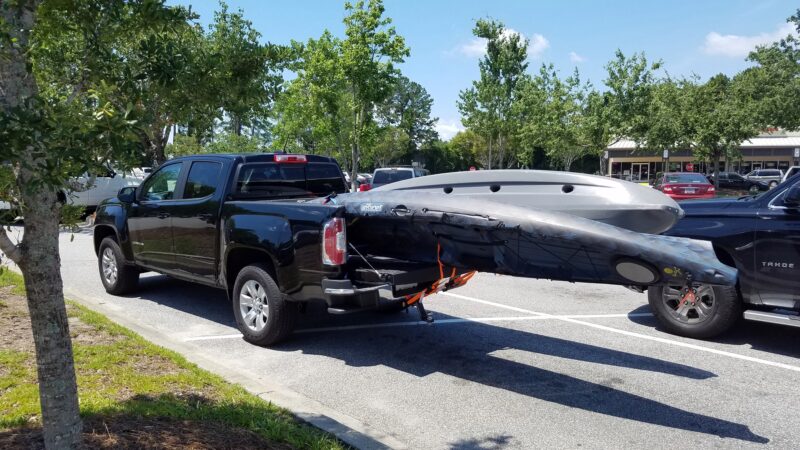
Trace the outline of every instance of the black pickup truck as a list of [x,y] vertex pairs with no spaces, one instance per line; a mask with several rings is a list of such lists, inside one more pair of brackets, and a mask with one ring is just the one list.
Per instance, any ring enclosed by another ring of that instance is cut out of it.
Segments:
[[652,311],[667,330],[677,334],[698,338],[712,337],[730,328],[743,315],[745,319],[800,327],[800,231],[800,174],[762,194],[737,198],[690,201],[681,203],[685,216],[665,234],[711,241],[719,261],[738,269],[738,287],[728,287],[697,285],[694,290],[681,286],[666,286],[647,290]]
[[343,207],[330,202],[325,204],[307,200],[347,192],[344,175],[335,160],[323,156],[282,154],[249,154],[245,155],[207,155],[178,158],[167,162],[145,179],[138,188],[123,188],[116,197],[102,202],[96,213],[94,239],[101,279],[107,292],[117,295],[129,293],[136,288],[140,273],[151,271],[225,290],[232,302],[235,318],[246,340],[259,345],[275,344],[292,332],[299,311],[307,301],[324,301],[331,313],[345,313],[377,308],[400,308],[407,306],[403,300],[439,279],[439,268],[400,260],[349,253]]

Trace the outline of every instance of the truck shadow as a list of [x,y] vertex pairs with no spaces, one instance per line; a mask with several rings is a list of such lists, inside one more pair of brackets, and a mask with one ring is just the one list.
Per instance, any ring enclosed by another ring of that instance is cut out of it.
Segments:
[[[714,376],[709,372],[683,365],[587,344],[481,323],[470,322],[440,326],[425,326],[371,329],[337,332],[337,339],[326,339],[319,333],[296,333],[290,340],[274,350],[295,351],[338,359],[351,366],[366,367],[382,365],[420,377],[436,373],[449,375],[465,383],[470,382],[505,390],[561,405],[625,419],[757,443],[767,443],[769,439],[755,434],[745,425],[681,409],[625,391],[625,380],[614,376],[596,383],[497,356],[492,353],[504,350],[518,350],[568,359],[655,372],[701,380]],[[437,319],[446,319],[450,316],[436,314]]]
[[[800,328],[768,324],[741,319],[731,330],[719,336],[706,340],[710,342],[739,346],[746,345],[755,350],[767,352],[773,354],[791,357],[800,357]],[[650,312],[649,306],[645,305],[630,312],[629,318],[632,322],[666,332],[659,324],[656,318],[652,316],[642,316],[637,314]]]
[[[714,373],[689,366],[622,351],[480,322],[461,322],[426,325],[414,325],[418,318],[417,314],[362,314],[347,316],[331,316],[316,304],[302,317],[299,330],[286,343],[273,347],[274,351],[297,352],[334,358],[354,367],[385,366],[419,377],[437,373],[453,376],[455,384],[475,383],[570,407],[619,418],[757,443],[766,443],[770,440],[753,433],[747,426],[681,409],[641,396],[626,392],[624,379],[610,376],[601,382],[592,382],[495,355],[505,350],[520,351],[595,364],[657,373],[689,379],[688,383],[696,383],[715,377]],[[147,277],[142,280],[142,288],[136,296],[225,325],[235,326],[231,310],[224,292],[162,277]],[[392,323],[409,322],[408,326],[379,327],[327,332],[313,330],[324,327]],[[434,312],[435,319],[442,321],[460,318]]]

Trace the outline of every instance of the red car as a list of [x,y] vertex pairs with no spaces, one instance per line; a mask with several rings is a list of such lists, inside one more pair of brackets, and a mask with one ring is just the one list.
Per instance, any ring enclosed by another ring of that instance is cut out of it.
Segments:
[[656,179],[653,187],[667,195],[675,200],[715,198],[715,189],[705,176],[699,173],[687,172],[672,172],[662,174]]

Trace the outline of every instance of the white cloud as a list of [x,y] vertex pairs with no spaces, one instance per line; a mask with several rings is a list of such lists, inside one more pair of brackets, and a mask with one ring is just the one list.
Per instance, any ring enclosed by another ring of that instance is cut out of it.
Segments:
[[576,63],[580,63],[585,61],[585,57],[582,56],[573,51],[569,52],[569,58],[571,62]]
[[464,128],[459,121],[455,120],[439,120],[435,126],[436,130],[439,134],[440,138],[445,141],[449,140],[459,132],[464,130]]
[[[483,38],[474,38],[468,42],[457,47],[457,52],[469,57],[480,57],[484,55],[486,51],[487,40]],[[532,35],[529,40],[528,53],[530,57],[539,57],[550,45],[549,41],[542,35],[537,33]],[[511,28],[505,28],[501,34],[501,38],[506,38],[513,35],[519,35],[522,39],[526,39],[525,35]]]
[[713,55],[719,55],[729,57],[745,57],[757,46],[771,43],[785,37],[789,34],[796,34],[794,27],[790,24],[783,24],[779,28],[772,32],[766,32],[751,36],[730,34],[722,35],[716,32],[711,32],[706,35],[704,44],[701,48],[706,54]]
[[528,54],[533,57],[539,57],[546,49],[550,47],[549,41],[542,35],[537,33],[532,36],[529,43]]

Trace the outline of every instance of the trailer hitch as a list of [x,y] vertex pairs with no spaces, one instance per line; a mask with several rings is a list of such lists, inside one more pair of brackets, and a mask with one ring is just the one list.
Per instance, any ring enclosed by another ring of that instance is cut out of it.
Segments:
[[423,304],[424,292],[423,293],[418,300],[414,304],[420,316],[420,320],[429,323],[433,323],[434,321],[433,314],[426,311],[426,310]]

